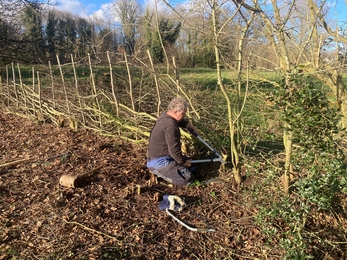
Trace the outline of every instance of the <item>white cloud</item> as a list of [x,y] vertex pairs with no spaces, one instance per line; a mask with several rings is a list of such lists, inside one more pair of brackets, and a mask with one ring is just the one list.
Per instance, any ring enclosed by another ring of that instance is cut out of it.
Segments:
[[166,10],[167,6],[163,1],[159,0],[144,0],[143,3],[144,3],[143,7],[145,8],[148,7],[152,9],[156,8],[155,7],[155,4],[157,4],[157,7],[158,11]]
[[192,0],[143,0],[144,5],[142,6],[151,8],[152,10],[155,8],[155,4],[157,4],[157,9],[159,13],[164,14],[170,15],[174,12],[179,12],[180,14],[183,10],[187,9],[188,11],[192,5]]
[[57,10],[68,12],[75,15],[83,16],[87,16],[88,12],[88,10],[84,7],[83,6],[80,1],[74,0],[59,0],[59,1],[55,9],[59,9]]
[[90,14],[89,16],[98,20],[111,21],[117,22],[116,16],[113,10],[112,3],[105,3],[100,6],[100,9]]
[[97,20],[98,21],[113,21],[118,22],[115,20],[115,16],[112,10],[112,0],[110,2],[99,5],[97,5],[92,2],[84,0],[59,0],[57,5],[53,8],[64,12],[68,12],[74,15]]

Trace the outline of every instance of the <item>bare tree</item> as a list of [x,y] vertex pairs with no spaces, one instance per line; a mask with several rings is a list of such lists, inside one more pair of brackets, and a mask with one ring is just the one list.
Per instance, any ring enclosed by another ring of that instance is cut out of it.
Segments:
[[140,6],[136,0],[117,0],[113,5],[114,9],[122,24],[123,32],[123,40],[125,47],[126,53],[131,56],[134,52],[136,38],[137,24],[139,19],[140,11]]
[[[312,0],[306,1],[294,1],[286,2],[271,0],[271,6],[264,5],[262,1],[252,0],[252,8],[256,9],[258,14],[256,20],[262,27],[257,27],[259,34],[263,35],[261,48],[267,45],[271,46],[275,57],[271,62],[276,70],[285,81],[286,86],[291,86],[290,82],[292,75],[298,71],[303,74],[310,75],[320,79],[324,84],[330,88],[342,105],[344,101],[338,96],[342,94],[341,90],[341,71],[327,63],[322,57],[322,50],[327,39],[332,37],[343,42],[345,39],[339,35],[337,31],[333,31],[328,25],[324,18],[329,12],[326,1],[316,1]],[[284,132],[283,139],[286,152],[286,157],[284,169],[284,187],[285,193],[289,193],[289,180],[292,164],[291,166],[292,144],[294,137],[290,125],[286,124],[284,128]],[[328,34],[323,31],[323,26],[327,30]],[[341,112],[347,114],[342,108]],[[265,60],[268,58],[261,56]]]
[[[326,17],[326,12],[324,12],[324,7],[325,1],[320,5],[312,0],[308,1],[310,8],[310,15],[316,22],[316,26],[322,25],[326,33],[324,38],[317,30],[313,30],[313,37],[316,48],[316,58],[313,64],[314,70],[319,72],[321,71],[324,73],[317,73],[317,76],[326,84],[327,84],[335,96],[340,110],[343,117],[341,120],[342,127],[347,127],[347,94],[345,90],[347,86],[342,80],[343,73],[345,72],[346,65],[345,58],[346,60],[345,54],[341,54],[341,47],[344,48],[347,44],[347,37],[345,28],[345,23],[340,26],[334,23],[329,23]],[[335,45],[335,54],[333,58],[325,60],[321,58],[323,46],[323,43],[329,38]]]
[[[248,24],[245,16],[238,26],[234,21],[235,17],[240,14],[240,7],[238,7],[231,1],[212,0],[204,1],[195,0],[191,2],[188,12],[189,15],[179,17],[184,20],[185,28],[189,35],[196,35],[194,46],[192,49],[201,47],[201,44],[205,44],[206,50],[210,49],[211,58],[208,63],[216,69],[217,84],[225,99],[225,107],[228,112],[226,120],[227,120],[230,143],[230,153],[225,156],[230,158],[233,165],[233,175],[236,183],[241,184],[241,173],[240,175],[241,164],[239,148],[235,139],[236,128],[236,124],[240,118],[240,111],[235,113],[233,107],[230,97],[230,91],[223,82],[222,73],[222,68],[228,66],[227,61],[233,55],[239,59],[238,65],[240,85],[242,80],[241,76],[243,67],[242,60],[244,57],[244,47],[243,42],[248,32],[250,24],[253,18],[247,15],[247,18],[251,18]],[[202,19],[185,19],[189,16],[199,17]],[[232,53],[235,50],[238,54]],[[241,101],[238,106],[241,108]],[[240,39],[239,43],[236,38]],[[242,24],[245,24],[244,29]],[[235,31],[239,32],[233,33]]]

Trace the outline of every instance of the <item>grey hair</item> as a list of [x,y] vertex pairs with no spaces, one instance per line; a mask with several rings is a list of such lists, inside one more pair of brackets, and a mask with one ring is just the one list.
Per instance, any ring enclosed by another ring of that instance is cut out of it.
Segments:
[[172,99],[168,106],[168,111],[177,112],[186,111],[189,106],[188,102],[185,99],[181,98],[176,98]]

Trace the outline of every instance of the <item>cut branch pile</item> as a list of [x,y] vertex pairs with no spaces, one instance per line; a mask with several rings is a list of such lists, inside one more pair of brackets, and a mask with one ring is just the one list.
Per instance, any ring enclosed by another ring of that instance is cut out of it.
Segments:
[[[162,97],[169,100],[177,94],[177,89],[188,99],[188,95],[184,93],[184,88],[175,82],[169,74],[161,75],[157,73],[153,63],[148,67],[145,62],[138,60],[130,62],[125,54],[121,56],[125,59],[120,64],[126,64],[126,75],[121,75],[124,79],[123,85],[115,86],[116,77],[114,71],[117,67],[111,63],[110,53],[107,53],[109,64],[109,73],[104,73],[110,80],[106,83],[99,80],[99,75],[93,71],[98,67],[88,54],[88,61],[89,79],[84,79],[78,75],[73,56],[70,63],[61,65],[57,55],[57,66],[48,65],[44,72],[32,68],[32,77],[26,80],[22,75],[21,68],[19,64],[6,67],[6,81],[1,83],[0,94],[0,101],[9,111],[21,116],[37,120],[41,123],[52,122],[59,126],[68,126],[74,129],[80,128],[91,129],[104,135],[111,136],[118,136],[132,141],[141,142],[148,140],[150,129],[158,116],[165,108],[161,107]],[[142,72],[141,76],[130,73],[132,69]],[[151,86],[150,80],[155,80],[156,89]],[[149,78],[146,83],[142,83],[145,77]],[[193,113],[199,117],[196,111],[193,106]],[[32,81],[31,87],[29,81]]]

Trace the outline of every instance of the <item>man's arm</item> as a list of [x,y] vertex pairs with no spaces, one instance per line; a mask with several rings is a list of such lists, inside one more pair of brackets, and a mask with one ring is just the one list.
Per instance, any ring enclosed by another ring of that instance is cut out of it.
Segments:
[[191,134],[192,133],[194,135],[198,135],[197,128],[193,125],[190,123],[189,122],[186,126],[186,130],[187,128]]
[[168,148],[170,156],[178,163],[180,164],[184,164],[185,162],[181,149],[180,136],[179,129],[176,125],[175,127],[166,127],[165,131],[164,133]]
[[188,121],[184,119],[183,119],[179,122],[178,123],[179,127],[183,128],[187,128],[185,129],[189,130],[189,132],[195,135],[197,135],[198,134],[197,129],[195,126]]

